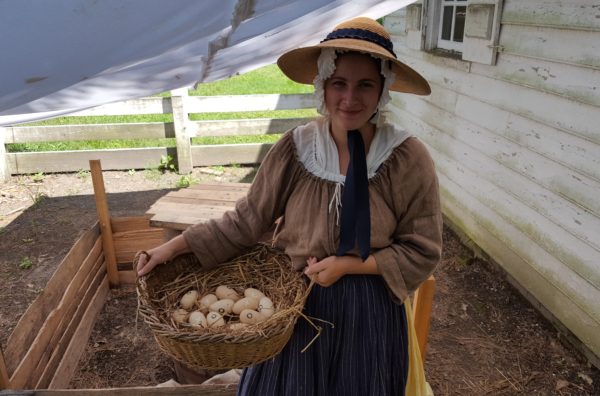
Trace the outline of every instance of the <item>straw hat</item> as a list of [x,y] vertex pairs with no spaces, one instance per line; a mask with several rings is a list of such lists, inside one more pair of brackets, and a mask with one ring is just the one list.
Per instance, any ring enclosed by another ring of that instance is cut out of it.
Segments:
[[424,95],[430,94],[431,90],[427,81],[415,70],[398,60],[394,52],[389,33],[375,20],[364,17],[358,17],[337,25],[331,33],[320,43],[314,46],[295,49],[283,54],[276,62],[284,74],[294,81],[305,84],[312,84],[314,78],[317,74],[317,61],[322,48],[333,48],[348,51],[357,51],[370,54],[378,58],[389,60],[396,78],[389,90]]

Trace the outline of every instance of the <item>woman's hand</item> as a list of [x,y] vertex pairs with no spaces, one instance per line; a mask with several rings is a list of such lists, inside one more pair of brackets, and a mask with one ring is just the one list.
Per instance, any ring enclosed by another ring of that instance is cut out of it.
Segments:
[[304,272],[309,277],[315,280],[316,283],[322,286],[327,287],[332,285],[340,278],[344,275],[343,266],[339,264],[347,256],[340,257],[334,256],[330,256],[318,262],[316,257],[310,257],[307,261],[307,267]]
[[178,255],[183,253],[190,252],[189,247],[182,235],[180,235],[157,247],[144,252],[139,252],[135,255],[139,255],[136,271],[139,278],[140,277],[147,274],[158,265],[172,259]]
[[374,257],[371,255],[363,262],[360,257],[345,255],[347,256],[329,256],[319,262],[316,257],[310,257],[307,260],[307,266],[304,273],[318,284],[325,287],[331,286],[343,276],[347,274],[380,274]]

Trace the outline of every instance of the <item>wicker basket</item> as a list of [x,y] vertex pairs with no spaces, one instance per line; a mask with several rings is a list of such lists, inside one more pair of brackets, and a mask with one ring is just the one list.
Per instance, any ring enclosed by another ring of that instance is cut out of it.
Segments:
[[[296,321],[301,314],[309,288],[301,273],[291,270],[290,260],[288,256],[263,244],[259,244],[245,254],[206,273],[201,270],[198,260],[192,255],[182,255],[170,262],[156,268],[148,275],[137,280],[138,311],[151,328],[162,350],[172,357],[193,368],[214,370],[246,367],[267,360],[280,352],[291,336]],[[190,289],[196,289],[203,295],[214,292],[218,285],[226,285],[242,293],[245,288],[252,287],[260,289],[273,301],[276,311],[267,321],[240,329],[233,329],[228,326],[217,328],[195,329],[188,325],[175,323],[171,318],[170,312],[175,308],[180,296]]]

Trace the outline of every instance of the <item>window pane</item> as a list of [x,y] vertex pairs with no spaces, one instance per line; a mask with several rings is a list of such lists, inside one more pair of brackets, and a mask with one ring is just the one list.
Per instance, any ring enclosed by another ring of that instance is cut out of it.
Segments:
[[459,42],[463,42],[464,28],[465,24],[466,8],[465,6],[457,6],[456,9],[455,23],[454,28],[453,41]]
[[451,40],[452,21],[453,15],[453,6],[445,6],[443,10],[443,14],[441,38],[444,40]]

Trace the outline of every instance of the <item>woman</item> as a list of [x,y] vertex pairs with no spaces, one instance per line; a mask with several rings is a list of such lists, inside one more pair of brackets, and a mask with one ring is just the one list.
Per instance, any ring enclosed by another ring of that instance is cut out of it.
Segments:
[[226,213],[221,219],[191,226],[181,235],[150,251],[150,259],[142,255],[138,263],[138,275],[144,275],[157,265],[185,252],[195,252],[204,268],[211,268],[238,254],[252,244],[283,215],[274,243],[290,256],[294,267],[317,281],[305,305],[306,315],[334,323],[333,327],[325,326],[321,334],[306,352],[300,352],[314,336],[314,329],[300,319],[291,340],[276,358],[244,370],[238,393],[252,395],[331,395],[403,395],[408,371],[407,322],[403,301],[432,273],[441,256],[441,217],[437,181],[433,163],[424,145],[408,133],[385,122],[380,111],[389,99],[389,90],[427,95],[431,90],[424,78],[396,58],[387,32],[375,20],[357,17],[339,25],[318,45],[289,51],[278,60],[278,65],[289,78],[300,83],[313,83],[322,118],[287,132],[273,147],[264,160],[246,197],[237,202],[235,210]]

